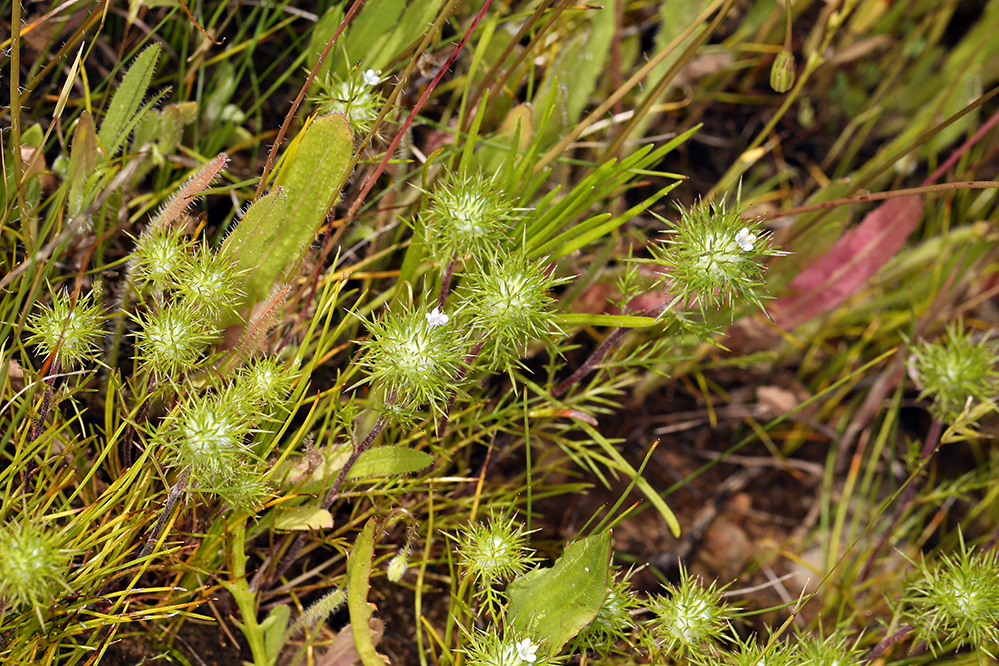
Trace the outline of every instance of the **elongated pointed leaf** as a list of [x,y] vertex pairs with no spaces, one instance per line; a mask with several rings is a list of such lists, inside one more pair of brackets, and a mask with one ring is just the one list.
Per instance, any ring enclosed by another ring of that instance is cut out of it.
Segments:
[[370,622],[374,605],[367,601],[375,542],[375,534],[379,519],[373,516],[367,523],[355,541],[347,560],[348,592],[348,604],[350,623],[356,648],[364,666],[382,666],[389,661],[377,652],[374,645],[374,638]]
[[301,507],[289,509],[278,514],[274,523],[274,528],[282,530],[311,530],[323,528],[331,528],[335,523],[329,511],[318,507]]
[[67,214],[70,219],[79,214],[86,206],[88,197],[88,181],[98,166],[99,156],[97,146],[95,124],[89,111],[84,110],[79,119],[73,137],[68,173],[70,185]]
[[374,476],[394,476],[412,473],[430,466],[435,459],[432,455],[404,447],[390,446],[385,446],[367,450],[361,454],[347,476],[349,480]]
[[332,114],[314,120],[293,142],[284,158],[274,192],[260,199],[249,208],[223,246],[223,251],[230,255],[244,272],[244,287],[248,306],[267,297],[274,283],[284,276],[285,271],[300,260],[330,208],[334,205],[347,178],[353,140],[346,118],[341,114]]
[[622,328],[638,328],[651,326],[657,323],[657,319],[651,317],[626,315],[593,314],[587,313],[560,313],[556,315],[561,326],[610,326]]
[[178,189],[162,207],[149,226],[154,229],[166,225],[178,218],[194,200],[200,196],[202,191],[208,188],[222,169],[227,163],[229,158],[226,154],[221,153],[210,161],[183,184]]
[[99,136],[101,142],[109,157],[113,156],[124,142],[145,97],[160,54],[160,45],[154,44],[137,56],[113,96],[101,125]]

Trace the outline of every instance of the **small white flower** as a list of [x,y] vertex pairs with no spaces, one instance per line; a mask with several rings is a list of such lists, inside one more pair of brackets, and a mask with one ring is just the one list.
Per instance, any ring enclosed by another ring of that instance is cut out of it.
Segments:
[[374,86],[380,83],[380,78],[377,72],[372,69],[367,69],[363,74],[363,79],[366,84],[370,86]]
[[449,320],[449,316],[439,310],[436,306],[433,310],[425,315],[428,323],[432,327],[439,326],[447,324]]
[[526,638],[516,643],[515,645],[518,657],[522,660],[529,663],[534,663],[537,658],[536,654],[539,646],[532,643],[529,639]]
[[751,233],[748,228],[744,227],[735,235],[735,241],[743,251],[748,252],[753,250],[755,243],[757,239],[756,235]]

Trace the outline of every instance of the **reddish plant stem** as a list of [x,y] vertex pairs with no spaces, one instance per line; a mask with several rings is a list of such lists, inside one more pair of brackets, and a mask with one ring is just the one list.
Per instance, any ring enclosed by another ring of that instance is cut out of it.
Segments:
[[900,629],[885,638],[875,646],[863,661],[866,663],[871,663],[880,657],[888,648],[904,639],[915,629],[915,625],[903,625]]
[[441,286],[437,301],[437,309],[442,311],[447,296],[450,292],[450,284],[456,264],[456,260],[452,259],[446,267],[441,279]]
[[858,578],[856,584],[862,583],[870,575],[874,562],[887,543],[905,510],[909,507],[919,486],[918,478],[925,464],[937,449],[942,429],[942,423],[938,418],[933,418],[927,437],[922,450],[920,460],[922,464],[913,477],[903,490],[898,502],[891,523],[882,535],[878,543],[869,556],[864,568]]
[[365,0],[355,0],[340,23],[333,37],[327,44],[292,104],[272,145],[267,158],[253,200],[259,199],[263,192],[267,178],[272,168],[279,148],[290,127],[291,122],[300,106],[311,84],[328,55],[345,28],[359,9],[364,5]]
[[878,201],[918,194],[924,194],[962,189],[999,189],[999,181],[963,181],[883,192],[863,194],[810,205],[802,206],[760,215],[754,218],[759,221],[774,219],[834,208],[855,203]]
[[483,6],[475,16],[469,28],[455,47],[444,64],[429,84],[400,128],[387,150],[377,169],[369,175],[360,192],[349,209],[344,221],[344,226],[353,219],[363,202],[386,167],[415,118],[443,77],[452,65],[479,23],[491,6],[494,0],[486,0]]
[[[462,366],[454,380],[454,384],[457,385],[464,380],[472,363],[477,357],[486,343],[486,340],[481,340],[475,343],[467,355]],[[457,394],[457,390],[452,390],[449,397],[446,407],[438,422],[437,432],[443,430],[445,423],[448,419],[456,399]]]
[[[624,336],[631,329],[623,328],[618,328],[611,332],[578,369],[556,386],[552,393],[552,397],[560,397],[571,387],[592,371],[604,358],[607,354]],[[638,315],[642,317],[657,317],[669,307],[674,302],[671,300],[646,310]]]
[[929,176],[920,184],[926,186],[934,182],[950,169],[959,160],[962,155],[979,141],[988,132],[999,122],[999,111],[998,111],[976,131],[974,135],[967,140],[957,149]]
[[[321,505],[323,509],[328,510],[336,499],[350,471],[362,453],[369,449],[371,445],[388,423],[388,419],[382,414],[377,420],[371,430],[362,442],[355,447],[348,459],[340,470],[329,492]],[[254,576],[250,584],[250,591],[254,592],[271,587],[293,565],[305,544],[305,534],[299,534],[295,539],[275,570],[270,575],[266,573],[270,559],[264,562]],[[290,536],[285,538],[282,544],[286,543]]]

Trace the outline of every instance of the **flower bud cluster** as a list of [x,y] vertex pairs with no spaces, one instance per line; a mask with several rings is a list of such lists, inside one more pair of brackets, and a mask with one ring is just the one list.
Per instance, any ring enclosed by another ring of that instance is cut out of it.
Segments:
[[761,232],[752,222],[743,221],[740,210],[729,211],[723,201],[719,203],[703,204],[682,212],[681,218],[668,233],[669,237],[665,242],[651,248],[653,259],[646,261],[664,268],[670,291],[684,307],[696,304],[703,314],[740,298],[748,300],[762,309],[761,297],[757,292],[763,285],[763,267],[758,258],[784,254],[771,248],[769,235]]
[[[281,402],[286,395],[293,377],[272,360],[255,360],[230,383],[212,392],[188,396],[173,414],[165,420],[157,435],[167,451],[171,465],[191,472],[189,486],[192,490],[217,495],[237,511],[253,511],[268,493],[250,443],[254,427],[265,417],[267,409]],[[265,383],[265,390],[256,389]]]
[[34,608],[41,623],[41,610],[48,608],[59,591],[68,588],[63,578],[69,567],[70,558],[68,553],[60,548],[57,534],[20,518],[16,518],[0,527],[0,599],[9,606],[20,608],[30,606]]
[[56,364],[66,368],[87,362],[96,362],[100,350],[99,341],[103,334],[103,326],[106,319],[100,301],[101,287],[98,282],[87,295],[82,297],[75,303],[68,293],[52,292],[52,303],[50,307],[46,306],[27,320],[26,327],[31,333],[28,342],[36,346],[44,356],[55,355]]
[[976,343],[970,332],[964,329],[962,321],[951,323],[947,330],[946,341],[922,342],[915,344],[912,351],[913,361],[911,366],[914,378],[922,388],[920,398],[932,398],[931,414],[942,421],[950,422],[959,415],[969,398],[978,403],[993,401],[999,391],[999,372],[995,371],[999,356],[985,337]]
[[205,348],[216,336],[218,331],[203,318],[199,312],[184,302],[171,306],[158,306],[136,319],[141,325],[139,330],[135,333],[137,350],[142,361],[161,381],[169,381],[196,366]]
[[916,626],[919,637],[926,641],[935,653],[946,644],[970,645],[995,659],[995,651],[999,646],[999,551],[994,549],[976,552],[966,547],[962,539],[960,552],[953,555],[943,554],[935,564],[916,563],[919,577],[909,590],[905,600],[908,606],[906,613],[907,620]]
[[183,229],[171,226],[163,226],[144,230],[138,239],[132,258],[131,268],[133,279],[140,285],[151,284],[156,291],[176,287],[182,269],[185,265],[188,252],[188,244]]
[[493,625],[484,631],[475,629],[470,632],[465,632],[465,645],[462,650],[466,657],[465,663],[471,666],[548,666],[563,663],[567,657],[549,654],[545,649],[543,644],[532,637],[512,632],[502,636]]
[[496,258],[503,251],[503,243],[509,236],[516,214],[513,202],[504,193],[495,189],[490,181],[480,174],[474,174],[465,177],[455,176],[449,184],[438,186],[434,191],[429,209],[421,218],[425,238],[434,259],[444,266],[455,259],[463,259],[468,255],[483,262]]
[[668,596],[657,596],[649,600],[648,606],[653,616],[647,623],[652,645],[667,653],[677,647],[683,650],[697,650],[703,645],[720,639],[732,633],[729,621],[732,612],[721,600],[720,592],[715,589],[714,584],[706,588],[699,581],[682,570],[680,585],[670,587]]
[[512,257],[483,265],[468,275],[466,280],[468,295],[467,310],[473,318],[473,333],[477,338],[488,340],[481,355],[490,361],[491,366],[508,368],[518,360],[530,342],[538,339],[549,340],[563,335],[550,308],[553,302],[550,291],[560,280],[555,279],[552,273],[521,256]]
[[138,287],[151,286],[154,298],[144,315],[132,316],[141,329],[135,334],[139,357],[159,380],[172,381],[180,374],[196,367],[207,345],[218,338],[220,324],[225,316],[231,314],[242,296],[239,284],[239,271],[231,260],[202,244],[190,243],[181,229],[169,225],[145,231],[140,237],[131,262],[131,281]]
[[538,561],[528,547],[528,533],[514,516],[498,518],[494,516],[486,523],[475,523],[464,529],[457,537],[459,561],[463,567],[467,579],[476,587],[475,597],[479,599],[484,610],[494,616],[498,614],[503,602],[497,585],[521,575]]
[[427,405],[439,412],[443,409],[462,369],[466,342],[455,326],[435,320],[431,322],[422,312],[408,308],[386,311],[383,318],[367,323],[371,335],[362,345],[365,351],[362,362],[369,370],[369,382],[384,389],[397,416],[405,418],[406,414]]
[[317,79],[316,84],[320,92],[312,98],[317,115],[326,115],[330,113],[342,113],[347,119],[355,135],[366,135],[386,102],[378,87],[381,82],[380,74],[372,69],[362,71],[359,64],[348,72],[345,78],[329,72],[324,77]]

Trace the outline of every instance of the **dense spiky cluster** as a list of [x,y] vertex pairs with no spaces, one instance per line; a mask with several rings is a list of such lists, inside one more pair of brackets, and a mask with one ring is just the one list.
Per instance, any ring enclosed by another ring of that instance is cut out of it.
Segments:
[[352,68],[343,79],[335,74],[329,74],[316,81],[320,92],[312,98],[318,115],[325,115],[331,113],[341,113],[345,115],[354,133],[361,135],[367,134],[385,103],[385,99],[378,87],[382,77],[372,69],[362,71],[359,65]]
[[43,306],[40,312],[32,315],[25,325],[32,334],[28,339],[29,343],[36,346],[43,355],[55,355],[59,365],[66,367],[97,360],[100,349],[99,342],[103,334],[103,325],[106,318],[100,301],[101,287],[98,283],[89,293],[74,303],[71,294],[53,291],[51,307]]
[[469,297],[467,310],[473,317],[474,336],[488,341],[481,354],[494,366],[509,367],[522,357],[529,342],[540,339],[551,341],[563,335],[555,320],[555,313],[550,309],[554,299],[550,295],[551,288],[559,282],[551,272],[521,256],[514,257],[481,266],[466,277]]
[[948,326],[946,339],[932,342],[921,342],[913,346],[914,371],[923,388],[919,398],[932,398],[931,412],[942,421],[949,422],[958,416],[968,400],[980,403],[994,400],[999,390],[999,374],[996,370],[996,364],[999,358],[995,350],[985,337],[976,342],[971,332],[964,329],[962,322],[958,321]]
[[918,634],[937,652],[948,644],[960,646],[967,644],[994,658],[995,651],[999,646],[999,552],[995,549],[976,552],[966,547],[962,540],[960,551],[952,555],[944,554],[933,564],[917,563],[919,577],[909,590],[906,600],[908,604],[907,617],[917,628]]
[[517,213],[514,202],[482,175],[474,174],[465,177],[455,176],[450,183],[438,186],[433,193],[429,210],[421,217],[426,241],[435,260],[444,265],[455,259],[462,259],[469,256],[485,263],[499,256],[506,244]]
[[0,527],[0,598],[8,605],[16,608],[33,607],[41,622],[41,612],[50,605],[59,592],[68,589],[64,580],[70,561],[69,553],[60,548],[57,534],[41,526],[24,519],[14,519]]
[[762,232],[753,223],[742,220],[741,210],[729,210],[724,201],[720,203],[704,203],[682,212],[681,219],[674,224],[664,242],[651,248],[653,258],[650,262],[665,268],[669,291],[679,298],[679,304],[684,307],[695,305],[703,312],[716,309],[737,299],[746,299],[762,309],[760,290],[763,286],[763,266],[758,260],[762,257],[783,254],[770,248],[769,235]]
[[462,367],[465,348],[464,336],[453,326],[430,320],[425,313],[407,307],[388,311],[383,317],[368,324],[371,335],[363,344],[365,351],[362,362],[369,370],[369,382],[385,391],[387,402],[393,403],[395,410],[412,410],[427,406],[440,412],[454,389]]

